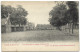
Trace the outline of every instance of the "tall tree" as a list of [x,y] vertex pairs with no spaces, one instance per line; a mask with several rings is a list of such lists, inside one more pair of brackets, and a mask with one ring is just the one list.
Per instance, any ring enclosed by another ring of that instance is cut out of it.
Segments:
[[78,9],[78,3],[74,1],[69,1],[65,3],[67,4],[69,9],[68,9],[66,14],[70,24],[71,22],[72,24],[72,34],[73,32],[74,26],[78,21],[79,16],[77,15],[79,15],[78,12],[79,14]]
[[11,14],[14,10],[14,8],[9,5],[8,6],[2,5],[1,6],[1,18],[7,18],[9,14]]
[[54,26],[58,27],[59,31],[60,29],[60,27],[67,24],[68,21],[67,20],[65,17],[65,13],[67,10],[66,5],[62,4],[58,5],[56,5],[50,12],[49,14],[51,18],[49,20],[50,24]]
[[25,18],[28,14],[26,10],[19,5],[18,8],[16,8],[14,12],[10,15],[10,18],[11,24],[16,25],[16,24],[20,26],[21,25],[25,25],[27,21],[27,18]]
[[23,25],[25,25],[27,22],[27,18],[25,18],[28,14],[28,13],[23,7],[22,9],[22,5],[21,7],[19,4],[17,8],[15,8],[11,6],[9,6],[1,5],[1,18],[7,18],[9,16],[10,21],[12,25],[20,25],[18,26]]

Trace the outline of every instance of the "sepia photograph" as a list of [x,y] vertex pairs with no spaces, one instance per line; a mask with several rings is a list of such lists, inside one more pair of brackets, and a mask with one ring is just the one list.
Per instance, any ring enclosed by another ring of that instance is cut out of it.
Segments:
[[[51,52],[80,52],[78,51],[50,51]],[[8,51],[11,52],[17,52],[15,51]],[[27,51],[22,51],[25,52],[29,52]],[[41,51],[37,51],[35,52],[40,52]],[[5,52],[4,50],[3,52]],[[8,52],[7,50],[6,52]],[[21,50],[20,52],[22,52]],[[36,51],[32,51],[34,52]],[[42,52],[44,52],[43,50]],[[49,51],[48,51],[48,52],[49,52]]]
[[[28,48],[27,46],[29,46],[33,47],[32,49],[32,51],[35,46],[38,46],[39,48],[35,49],[36,50],[41,50],[39,49],[43,50],[39,46],[42,46],[43,44],[49,46],[56,46],[60,51],[59,47],[57,46],[65,46],[70,50],[77,50],[78,52],[79,48],[78,50],[79,36],[79,1],[1,1],[1,36],[2,46],[2,50],[9,50],[8,48],[8,45],[10,49],[11,48],[10,50],[16,50],[16,49],[17,48],[15,48],[14,49],[10,47],[11,46],[13,46],[14,47],[15,45],[18,46],[18,48],[17,49],[20,50],[22,48],[17,45],[21,43],[22,43],[23,46],[22,47],[25,46]],[[49,51],[51,50],[51,52],[54,48],[52,50],[52,47],[46,47],[47,49],[50,48]],[[66,46],[73,46],[70,49]],[[66,50],[67,52],[66,48],[62,49],[61,50]],[[28,42],[29,43],[24,43],[24,42]],[[7,46],[6,48],[3,47]],[[27,50],[30,51],[30,50],[31,49]],[[45,43],[47,44],[44,44]],[[45,48],[44,49],[45,51]]]

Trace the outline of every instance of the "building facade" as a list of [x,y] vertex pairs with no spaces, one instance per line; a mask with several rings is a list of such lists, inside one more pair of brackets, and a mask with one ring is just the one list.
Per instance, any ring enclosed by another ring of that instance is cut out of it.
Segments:
[[36,29],[39,30],[52,30],[56,28],[49,24],[37,24]]
[[35,26],[33,23],[29,22],[25,25],[19,25],[21,26],[17,25],[12,25],[9,18],[3,18],[5,19],[1,19],[1,33],[7,33],[11,32],[22,31],[33,30]]

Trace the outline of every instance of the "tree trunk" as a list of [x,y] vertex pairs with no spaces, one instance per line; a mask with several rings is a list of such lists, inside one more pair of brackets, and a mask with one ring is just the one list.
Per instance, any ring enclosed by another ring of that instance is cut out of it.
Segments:
[[70,34],[70,24],[68,22],[69,32]]
[[61,31],[61,28],[59,26],[58,29],[59,30]]
[[72,27],[72,35],[74,32],[73,33],[74,26],[73,28],[74,24],[73,22]]
[[69,23],[69,34],[71,31],[70,32],[71,29],[71,23]]
[[70,27],[69,29],[69,34],[70,32]]
[[19,32],[20,30],[20,23],[19,25]]
[[14,31],[16,32],[16,25],[15,23]]

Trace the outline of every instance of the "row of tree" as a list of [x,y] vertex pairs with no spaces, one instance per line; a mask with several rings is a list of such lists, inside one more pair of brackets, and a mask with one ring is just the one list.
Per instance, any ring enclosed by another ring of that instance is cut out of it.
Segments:
[[[78,2],[74,1],[68,1],[64,2],[63,1],[59,2],[55,2],[58,4],[50,11],[49,15],[50,15],[49,21],[51,25],[55,26],[60,30],[61,30],[60,27],[66,25],[67,24],[71,25],[72,23],[72,34],[73,32],[73,28],[74,30],[73,26],[77,24],[79,20],[78,21],[79,15],[78,17],[79,13],[78,11],[79,5],[78,7]],[[69,27],[69,29],[70,29],[70,28]]]
[[23,7],[22,9],[22,5],[21,7],[19,4],[17,8],[10,6],[1,5],[1,18],[6,18],[10,19],[11,24],[14,25],[19,25],[19,26],[21,25],[25,25],[27,22],[27,18],[25,18],[28,14],[28,13]]

